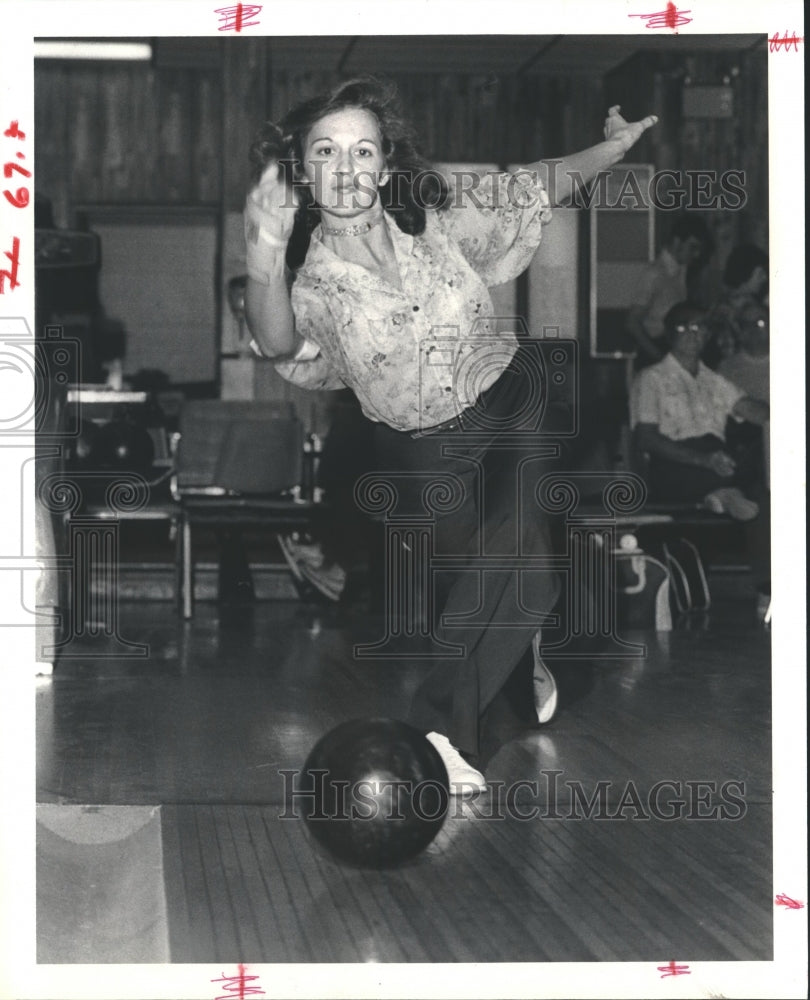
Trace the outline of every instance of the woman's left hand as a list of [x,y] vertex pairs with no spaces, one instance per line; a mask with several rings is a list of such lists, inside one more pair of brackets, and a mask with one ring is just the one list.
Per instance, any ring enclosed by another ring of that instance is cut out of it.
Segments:
[[604,128],[605,140],[616,144],[622,155],[630,149],[638,140],[643,133],[658,122],[657,116],[651,115],[637,122],[629,123],[620,115],[620,105],[615,105],[609,109]]

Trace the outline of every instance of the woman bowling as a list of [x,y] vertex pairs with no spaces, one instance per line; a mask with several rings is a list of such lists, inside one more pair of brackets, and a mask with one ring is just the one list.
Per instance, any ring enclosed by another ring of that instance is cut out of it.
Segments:
[[[488,175],[478,186],[447,184],[418,154],[414,133],[403,119],[393,87],[377,80],[361,78],[294,108],[279,125],[266,125],[251,150],[255,184],[246,201],[247,272],[246,315],[256,351],[273,360],[282,377],[308,389],[351,388],[376,430],[375,451],[381,473],[396,477],[399,507],[420,514],[427,480],[455,484],[459,500],[435,524],[435,553],[463,556],[524,554],[541,555],[549,551],[548,527],[539,516],[519,518],[520,458],[536,482],[543,469],[527,443],[523,457],[498,446],[498,435],[532,398],[541,406],[536,367],[513,333],[497,332],[488,288],[514,278],[528,267],[556,201],[554,183],[576,171],[585,182],[618,161],[656,118],[628,124],[613,107],[606,121],[604,142],[554,164],[534,163],[521,172]],[[529,608],[536,621],[552,610],[561,587],[555,573],[494,569],[483,582],[462,568],[442,581],[434,637],[463,648],[463,658],[438,658],[414,696],[407,720],[426,734],[446,764],[453,794],[473,794],[487,787],[477,767],[480,716],[519,664],[532,676],[537,723],[549,722],[557,707],[556,683],[541,659],[539,626],[513,625],[515,607]],[[484,443],[464,432],[470,426],[496,428]],[[457,331],[453,365],[447,365],[447,330]],[[463,370],[475,370],[475,378],[458,376]]]

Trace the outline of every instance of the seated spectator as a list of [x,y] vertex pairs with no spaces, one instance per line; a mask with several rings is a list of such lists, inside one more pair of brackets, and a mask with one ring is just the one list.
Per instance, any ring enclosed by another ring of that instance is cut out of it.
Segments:
[[711,242],[706,226],[701,218],[684,214],[676,220],[669,239],[654,262],[649,264],[640,283],[635,304],[630,307],[627,318],[627,327],[635,342],[637,353],[636,363],[638,368],[660,361],[668,351],[664,339],[664,318],[673,306],[687,299],[687,270],[707,255]]
[[737,350],[721,362],[718,369],[719,373],[743,391],[745,395],[769,404],[769,319],[767,309],[755,300],[750,300],[740,309],[737,319],[739,333]]
[[708,368],[700,359],[710,334],[705,312],[687,303],[679,303],[668,312],[664,324],[669,351],[660,362],[639,372],[633,383],[630,402],[631,420],[637,448],[649,456],[648,484],[653,499],[671,503],[704,503],[717,513],[726,513],[739,520],[750,520],[757,516],[760,507],[742,493],[746,483],[726,445],[726,425],[729,418],[761,425],[769,419],[768,405],[750,397],[721,375]]
[[[737,351],[722,361],[718,368],[718,372],[743,391],[745,395],[769,405],[770,394],[769,322],[767,309],[753,299],[742,307],[737,318],[739,331],[739,347]],[[765,490],[769,489],[770,473],[770,455],[769,426],[757,427],[747,423],[729,427],[728,441],[733,451]]]
[[731,251],[726,263],[723,276],[728,300],[733,304],[740,305],[752,300],[766,306],[768,302],[769,258],[765,251],[754,245],[747,244],[738,247]]
[[743,245],[733,249],[727,260],[723,274],[724,291],[711,311],[709,320],[713,333],[712,342],[704,360],[715,369],[739,349],[742,334],[741,317],[744,310],[752,305],[768,308],[768,281],[769,259],[764,251],[753,245]]

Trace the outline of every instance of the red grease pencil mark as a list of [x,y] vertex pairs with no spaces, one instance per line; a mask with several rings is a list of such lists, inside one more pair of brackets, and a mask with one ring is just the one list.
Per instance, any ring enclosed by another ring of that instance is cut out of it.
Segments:
[[5,198],[14,208],[23,208],[28,205],[30,198],[28,189],[24,188],[17,188],[16,194],[6,189],[2,192]]
[[21,140],[25,140],[26,134],[20,131],[17,120],[13,120],[10,124],[9,128],[4,131],[4,136],[11,138],[17,138]]
[[798,900],[793,899],[785,894],[780,893],[775,898],[775,905],[783,906],[787,909],[800,909],[804,908],[805,904]]
[[668,2],[665,10],[646,14],[630,14],[629,17],[637,17],[647,20],[646,29],[668,28],[676,32],[677,27],[691,23],[692,18],[685,16],[691,13],[691,10],[679,10],[674,3]]
[[19,262],[19,253],[20,241],[18,237],[14,237],[12,243],[12,250],[3,254],[10,260],[11,264],[10,270],[4,269],[0,270],[0,294],[5,294],[5,282],[8,278],[10,290],[14,290],[19,284],[17,277]]
[[212,980],[212,982],[221,982],[227,984],[222,987],[227,992],[214,1000],[230,1000],[234,997],[244,998],[253,995],[266,994],[259,986],[248,985],[249,982],[258,979],[258,976],[246,974],[246,966],[241,963],[237,966],[239,971],[237,976],[227,976],[223,973],[221,978]]
[[5,178],[10,178],[13,171],[17,171],[27,178],[31,178],[31,171],[19,164],[14,162],[7,162],[3,169]]
[[[5,188],[3,194],[7,201],[15,208],[23,208],[28,205],[30,198],[28,188],[18,188],[15,193]],[[6,178],[10,178],[15,171],[27,178],[31,178],[31,171],[17,162],[10,161],[4,163],[3,173]],[[12,120],[7,128],[3,133],[4,137],[24,141],[26,137],[25,132],[20,131],[18,120]],[[25,159],[25,154],[19,150],[14,153],[18,159]]]
[[687,964],[676,964],[674,960],[668,963],[668,965],[657,967],[658,971],[662,973],[661,978],[666,978],[670,976],[675,976],[687,974],[692,974]]
[[244,27],[259,25],[259,20],[248,20],[256,16],[262,11],[262,6],[238,3],[234,6],[216,9],[215,13],[220,14],[220,19],[224,22],[217,30],[222,31],[232,30],[240,33]]
[[[7,281],[10,291],[16,289],[20,284],[17,278],[19,266],[20,241],[19,237],[13,237],[10,251],[3,251],[0,261],[4,256],[10,262],[10,266],[0,269],[0,294],[5,294]],[[29,204],[30,196],[28,188],[20,187],[14,192],[5,188],[2,193],[9,204],[16,208],[24,208]],[[3,167],[3,173],[6,178],[10,178],[16,172],[27,178],[31,178],[31,171],[19,163],[12,161],[6,161]],[[18,120],[12,120],[3,133],[4,138],[13,139],[23,142],[26,137],[26,133],[20,130]],[[25,153],[15,150],[16,159],[25,159]]]
[[769,37],[769,52],[775,52],[780,50],[789,51],[792,45],[794,51],[798,52],[800,43],[804,41],[803,36],[797,36],[795,31],[789,35],[787,29],[781,38],[778,32],[774,35]]

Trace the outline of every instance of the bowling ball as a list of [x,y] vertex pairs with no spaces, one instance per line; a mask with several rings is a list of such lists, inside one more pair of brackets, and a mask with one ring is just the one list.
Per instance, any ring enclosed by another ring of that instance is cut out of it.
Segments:
[[89,419],[81,420],[78,434],[69,443],[67,461],[71,467],[82,469],[88,469],[92,467],[95,459],[95,451],[98,445],[99,427]]
[[154,458],[154,444],[151,437],[145,428],[123,420],[113,420],[99,428],[94,454],[100,468],[123,471],[149,472],[152,466]]
[[439,754],[419,730],[396,720],[379,718],[353,720],[340,724],[316,742],[305,763],[302,790],[314,789],[311,802],[304,798],[310,813],[305,816],[308,828],[315,839],[339,860],[359,867],[382,868],[393,867],[415,857],[433,840],[443,825],[449,800],[448,775]]

